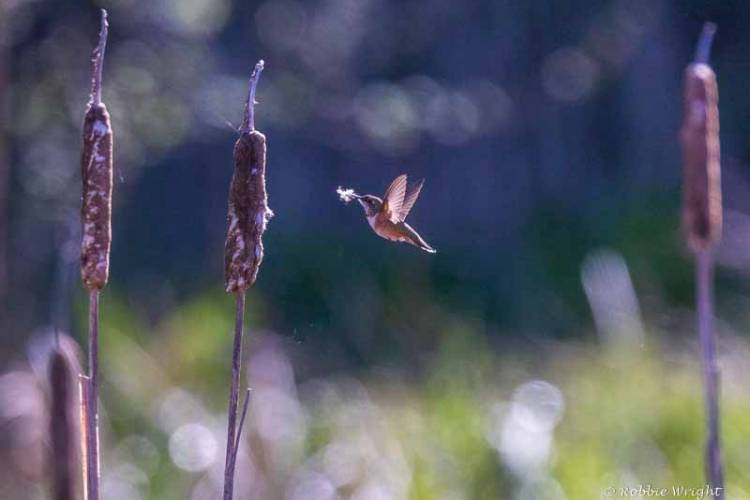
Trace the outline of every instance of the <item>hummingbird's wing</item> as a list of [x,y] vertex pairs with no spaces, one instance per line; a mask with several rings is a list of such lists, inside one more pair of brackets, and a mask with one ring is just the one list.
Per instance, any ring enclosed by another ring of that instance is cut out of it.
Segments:
[[382,212],[385,217],[395,223],[399,221],[399,217],[401,212],[406,192],[407,180],[407,176],[404,173],[395,179],[390,185],[386,191],[383,198],[383,205]]
[[399,222],[403,222],[406,218],[418,198],[422,188],[424,184],[424,179],[420,179],[412,185],[406,194],[402,203],[397,217]]

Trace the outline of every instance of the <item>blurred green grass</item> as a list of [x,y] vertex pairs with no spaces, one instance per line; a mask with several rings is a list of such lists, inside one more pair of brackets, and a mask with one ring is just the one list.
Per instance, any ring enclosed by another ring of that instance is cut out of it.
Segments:
[[[569,340],[529,342],[515,340],[507,346],[491,344],[475,324],[450,321],[435,333],[435,344],[410,371],[384,364],[352,375],[351,371],[320,371],[309,377],[293,376],[300,366],[323,363],[326,355],[315,342],[304,342],[255,329],[263,316],[262,301],[249,300],[248,322],[249,384],[254,391],[239,469],[241,498],[390,498],[431,499],[600,498],[605,488],[643,485],[703,487],[703,405],[699,363],[693,339],[676,339],[654,329],[643,345],[630,347]],[[196,498],[197,492],[218,491],[221,470],[232,311],[232,299],[224,294],[206,294],[185,303],[154,325],[143,324],[123,303],[110,296],[104,301],[102,350],[103,396],[106,415],[104,476],[119,473],[118,461],[141,468],[138,457],[112,453],[128,438],[143,436],[158,450],[159,460],[135,487],[143,498]],[[732,354],[722,358],[723,377],[722,424],[728,499],[750,498],[750,395],[736,388],[750,375],[750,352],[744,338],[721,338]],[[172,440],[177,426],[195,422],[211,430],[212,457],[193,470],[181,469]],[[559,392],[563,402],[560,417],[541,430],[533,425],[550,407],[526,405],[518,397],[520,389],[535,381],[546,381],[547,395]],[[519,407],[532,425],[527,430],[523,419],[512,426],[510,418]],[[165,403],[178,415],[176,423],[165,423]],[[175,390],[191,401],[181,413]],[[549,436],[549,449],[529,456]],[[357,469],[343,474],[336,459]],[[319,491],[309,484],[313,479],[329,488]],[[268,415],[275,436],[268,437]]]

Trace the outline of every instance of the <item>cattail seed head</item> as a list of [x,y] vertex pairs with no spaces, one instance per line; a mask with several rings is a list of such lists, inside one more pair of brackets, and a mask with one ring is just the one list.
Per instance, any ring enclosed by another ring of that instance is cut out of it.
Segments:
[[228,229],[225,247],[225,271],[226,291],[232,293],[244,291],[254,284],[264,253],[262,238],[268,220],[273,214],[268,206],[265,179],[266,155],[266,137],[254,129],[253,110],[255,90],[260,73],[263,68],[263,60],[257,64],[253,73],[240,136],[234,147],[234,171],[229,190]]
[[113,178],[112,155],[113,139],[109,115],[104,104],[100,103],[91,105],[85,115],[83,131],[82,178],[83,187],[81,216],[82,224],[81,269],[82,280],[89,290],[100,290],[106,285],[108,278],[111,241],[111,205]]
[[[716,75],[706,61],[698,61],[686,67],[684,79],[684,113],[681,134],[683,154],[683,206],[682,213],[683,229],[688,246],[694,252],[703,251],[717,243],[721,236],[722,213],[719,126],[718,99]],[[705,39],[714,33],[709,25],[704,31],[698,53],[707,57]]]
[[82,171],[82,202],[81,211],[82,233],[81,256],[81,274],[84,285],[90,290],[100,290],[106,285],[108,278],[111,241],[111,205],[113,178],[112,153],[113,139],[110,118],[105,105],[101,101],[101,84],[103,61],[108,29],[107,14],[103,9],[98,47],[94,51],[92,75],[92,89],[83,125],[83,144],[81,165]]

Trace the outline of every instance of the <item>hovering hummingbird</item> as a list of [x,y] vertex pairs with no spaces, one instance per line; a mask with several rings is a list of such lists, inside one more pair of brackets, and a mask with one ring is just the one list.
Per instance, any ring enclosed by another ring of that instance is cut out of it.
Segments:
[[355,198],[363,208],[367,219],[374,232],[382,238],[393,241],[409,243],[429,253],[436,253],[435,249],[430,246],[405,220],[418,197],[425,179],[418,180],[407,192],[407,175],[403,174],[399,176],[390,184],[382,199],[372,195],[358,195],[352,189],[344,190],[340,188],[337,191],[343,201],[348,202]]

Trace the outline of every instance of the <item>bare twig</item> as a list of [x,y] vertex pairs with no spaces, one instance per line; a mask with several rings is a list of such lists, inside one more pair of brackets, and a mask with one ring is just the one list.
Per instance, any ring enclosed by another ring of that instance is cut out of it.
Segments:
[[256,65],[250,79],[248,96],[245,104],[245,108],[243,116],[243,121],[240,130],[241,133],[247,132],[255,130],[254,113],[254,106],[256,102],[255,98],[257,85],[260,75],[264,68],[264,61],[260,60]]
[[234,173],[230,184],[228,204],[228,227],[225,248],[225,283],[227,292],[236,294],[236,314],[232,363],[232,373],[228,413],[227,445],[225,467],[224,500],[231,500],[233,496],[237,449],[249,398],[245,402],[240,427],[236,426],[239,397],[239,387],[241,367],[243,323],[246,290],[254,284],[264,256],[263,236],[268,220],[273,214],[268,205],[265,181],[266,153],[266,140],[264,135],[255,130],[254,114],[255,95],[259,77],[265,65],[262,60],[257,63],[251,76],[240,135],[234,146]]

